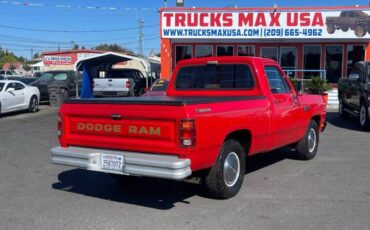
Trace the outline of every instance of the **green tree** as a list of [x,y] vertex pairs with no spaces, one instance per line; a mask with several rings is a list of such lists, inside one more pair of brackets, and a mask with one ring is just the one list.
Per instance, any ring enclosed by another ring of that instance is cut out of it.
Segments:
[[101,44],[97,46],[95,46],[94,50],[103,50],[117,52],[121,52],[134,55],[133,54],[135,53],[127,48],[121,46],[115,43],[113,44]]

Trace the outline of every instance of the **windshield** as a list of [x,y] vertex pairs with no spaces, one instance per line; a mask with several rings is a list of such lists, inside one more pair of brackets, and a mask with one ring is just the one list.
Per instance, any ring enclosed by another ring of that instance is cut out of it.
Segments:
[[6,83],[0,83],[0,91],[1,93],[3,88],[5,84]]

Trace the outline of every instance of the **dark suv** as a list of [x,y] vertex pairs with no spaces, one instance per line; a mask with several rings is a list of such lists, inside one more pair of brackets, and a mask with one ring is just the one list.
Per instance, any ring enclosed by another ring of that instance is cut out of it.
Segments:
[[345,117],[350,114],[358,117],[360,126],[364,129],[370,130],[370,106],[370,62],[361,61],[356,64],[348,78],[341,78],[338,83],[339,116]]
[[63,97],[66,98],[71,97],[75,97],[76,95],[76,82],[78,78],[79,84],[78,88],[80,89],[80,80],[81,78],[76,75],[74,71],[47,71],[42,74],[36,81],[30,84],[30,85],[38,87],[38,88],[40,92],[40,100],[44,101],[49,100],[49,95],[48,88],[53,87],[58,87],[62,89]]

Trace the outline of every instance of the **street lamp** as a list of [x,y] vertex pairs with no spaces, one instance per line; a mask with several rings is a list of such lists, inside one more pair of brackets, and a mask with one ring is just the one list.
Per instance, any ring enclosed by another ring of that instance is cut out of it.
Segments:
[[176,0],[176,6],[179,7],[183,7],[184,5],[184,0]]

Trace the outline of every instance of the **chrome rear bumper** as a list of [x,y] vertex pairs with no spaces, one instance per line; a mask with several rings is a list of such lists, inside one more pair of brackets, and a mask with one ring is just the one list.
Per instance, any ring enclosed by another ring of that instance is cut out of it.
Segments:
[[[94,171],[120,174],[125,175],[133,175],[153,177],[179,180],[184,179],[192,174],[190,167],[190,159],[181,159],[176,156],[155,154],[140,153],[132,152],[109,150],[75,147],[56,147],[51,150],[52,158],[52,162],[55,164],[67,165]],[[124,158],[124,170],[121,172],[104,170],[101,166],[101,154],[107,154],[123,156]]]

